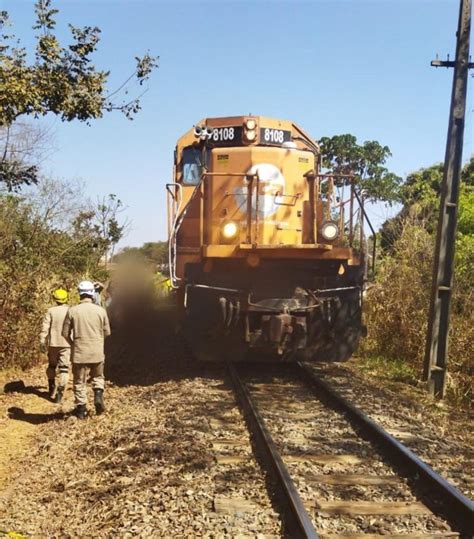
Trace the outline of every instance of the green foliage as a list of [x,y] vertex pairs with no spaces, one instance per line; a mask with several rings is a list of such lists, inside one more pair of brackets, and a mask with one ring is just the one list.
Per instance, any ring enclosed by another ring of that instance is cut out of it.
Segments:
[[95,222],[92,227],[96,235],[98,241],[100,242],[104,249],[106,260],[107,261],[109,257],[109,252],[112,256],[116,245],[124,235],[128,225],[127,220],[123,224],[119,224],[119,214],[125,209],[121,200],[114,194],[110,194],[99,201],[92,218]]
[[[429,232],[435,234],[437,226],[441,188],[443,176],[443,164],[436,164],[430,167],[411,173],[400,187],[400,196],[403,206],[401,210],[395,217],[388,220],[383,224],[381,232],[381,243],[383,250],[391,249],[400,234],[404,222],[407,218],[414,219]],[[461,188],[459,198],[458,234],[474,234],[474,157],[469,162],[463,168],[461,175]]]
[[[376,282],[367,292],[366,313],[369,336],[365,343],[365,351],[369,356],[392,358],[403,361],[421,375],[424,356],[428,311],[430,298],[434,247],[443,170],[443,165],[436,165],[410,174],[401,190],[404,206],[398,215],[384,224],[382,231],[382,240],[385,250],[380,263]],[[472,374],[474,367],[474,319],[472,307],[474,297],[474,159],[463,168],[461,190],[459,200],[459,219],[456,243],[455,274],[451,308],[451,319],[449,341],[449,369],[448,394],[453,401],[464,405],[470,402],[473,393]]]
[[[7,11],[0,11],[0,128],[10,127],[20,116],[27,115],[36,117],[50,113],[57,115],[64,121],[78,120],[87,122],[100,117],[106,112],[118,110],[131,120],[140,109],[140,96],[130,99],[119,99],[120,93],[127,94],[126,86],[134,79],[140,86],[146,82],[157,65],[158,58],[148,54],[135,58],[136,66],[132,75],[115,91],[108,93],[107,84],[109,72],[97,69],[90,58],[96,50],[100,39],[100,29],[94,26],[79,28],[69,25],[73,43],[64,47],[55,35],[57,9],[51,8],[52,0],[38,0],[35,4],[36,22],[32,29],[37,30],[35,60],[30,64],[26,48],[19,46],[15,36],[5,32],[10,23]],[[30,185],[38,180],[36,167],[26,167],[17,161],[8,159],[5,152],[0,161],[0,180],[11,191],[24,184]]]
[[322,137],[319,141],[324,167],[337,175],[354,175],[356,184],[365,194],[366,198],[375,201],[384,201],[391,204],[399,199],[399,194],[398,190],[401,180],[398,176],[391,172],[384,166],[391,153],[388,146],[383,146],[376,141],[365,141],[362,145],[358,144],[355,136],[347,134],[330,137]]
[[[47,189],[36,199],[34,193],[23,197],[6,194],[0,195],[0,367],[13,366],[26,367],[38,357],[38,337],[41,319],[45,309],[51,302],[51,291],[60,286],[73,291],[78,281],[84,278],[103,280],[107,277],[102,261],[112,242],[116,240],[116,235],[104,235],[99,218],[100,213],[96,207],[88,208],[86,200],[74,211],[74,206],[65,205],[64,196],[71,195],[76,206],[76,195],[57,182],[46,183]],[[58,204],[63,204],[64,219],[53,212],[58,208]]]
[[403,204],[412,204],[421,200],[434,200],[440,193],[441,186],[443,175],[443,164],[439,163],[431,166],[409,174],[401,189],[401,196]]
[[[366,355],[390,358],[396,358],[417,371],[421,377],[424,355],[431,282],[434,241],[434,237],[415,220],[406,220],[399,237],[396,241],[391,252],[381,260],[376,283],[367,291],[365,315],[369,333],[363,348]],[[468,403],[473,394],[472,377],[474,350],[474,321],[472,311],[472,303],[474,299],[474,275],[471,262],[474,258],[474,243],[472,236],[467,236],[457,241],[456,266],[456,277],[453,290],[449,344],[449,393],[456,402]]]
[[461,181],[463,185],[470,187],[474,187],[474,156],[471,156],[469,162],[465,164],[461,172]]
[[52,0],[39,0],[35,3],[36,23],[33,28],[37,31],[34,60],[30,62],[27,50],[20,46],[14,35],[6,33],[10,24],[7,11],[0,11],[0,137],[3,147],[0,153],[0,183],[7,193],[0,191],[0,366],[12,365],[27,366],[37,357],[37,339],[39,324],[53,288],[61,286],[70,290],[80,278],[96,278],[102,280],[107,276],[101,260],[106,260],[124,234],[127,225],[118,216],[124,208],[122,202],[113,194],[93,206],[84,202],[79,206],[75,194],[60,184],[44,182],[26,196],[7,194],[20,191],[21,187],[39,183],[39,170],[30,158],[37,150],[41,136],[31,140],[26,129],[17,133],[18,117],[29,116],[34,118],[51,113],[66,121],[87,121],[102,117],[106,111],[118,110],[131,120],[140,107],[140,97],[120,101],[120,93],[128,94],[128,84],[135,80],[140,85],[147,81],[158,59],[148,54],[135,58],[136,67],[132,75],[114,92],[108,92],[106,85],[109,72],[96,69],[91,58],[99,43],[100,29],[93,26],[79,28],[69,25],[72,41],[71,45],[63,46],[55,34],[57,10],[52,7]]
[[146,242],[140,247],[126,247],[121,250],[121,252],[114,256],[113,261],[116,262],[122,262],[125,260],[130,259],[141,260],[154,266],[162,266],[168,264],[168,242],[163,241],[161,242]]
[[141,249],[145,256],[156,264],[161,265],[168,263],[168,241],[162,241],[160,242],[148,242],[144,243]]
[[50,133],[49,129],[32,122],[19,121],[12,126],[0,128],[0,185],[11,192],[17,192],[25,185],[29,186],[37,182],[38,177],[39,163],[45,158],[48,145],[50,138]]
[[31,166],[25,165],[15,159],[5,159],[0,161],[0,184],[2,184],[10,191],[17,191],[21,186],[30,185],[37,183],[38,168],[33,165]]
[[360,368],[370,374],[374,374],[380,378],[384,378],[391,381],[395,381],[404,382],[412,385],[416,385],[418,378],[418,374],[416,370],[413,366],[398,358],[388,358],[384,356],[377,356],[375,355],[364,358]]
[[[59,10],[51,8],[52,0],[38,0],[35,5],[36,23],[32,28],[40,32],[36,36],[36,48],[35,61],[28,65],[27,52],[24,48],[11,46],[14,36],[5,34],[5,28],[9,23],[8,14],[5,10],[0,13],[0,26],[2,46],[0,48],[0,125],[9,125],[22,114],[44,115],[50,112],[58,115],[65,121],[76,119],[83,121],[101,117],[105,111],[119,110],[131,119],[139,107],[139,97],[128,102],[116,103],[109,98],[118,92],[108,95],[106,89],[106,84],[109,73],[98,69],[91,63],[91,55],[96,51],[100,38],[100,28],[93,26],[79,28],[69,25],[73,43],[68,46],[62,46],[54,33],[56,25],[55,16]],[[134,78],[140,85],[146,81],[157,64],[157,58],[147,53],[142,57],[136,57],[136,67],[134,73],[126,82]]]
[[458,227],[458,234],[467,235],[474,235],[474,187],[467,185],[462,187],[459,200]]

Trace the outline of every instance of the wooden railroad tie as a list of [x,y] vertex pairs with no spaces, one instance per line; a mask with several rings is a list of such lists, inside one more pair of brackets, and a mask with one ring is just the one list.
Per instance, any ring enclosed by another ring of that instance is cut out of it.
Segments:
[[220,496],[216,496],[213,501],[214,509],[216,513],[232,514],[233,515],[237,513],[254,513],[258,512],[260,508],[258,504],[252,501],[248,500],[244,498],[232,497]]
[[[389,536],[398,539],[447,539],[458,538],[459,534],[455,532],[446,532],[444,533],[426,534],[422,533],[406,534],[392,534]],[[385,536],[381,536],[380,534],[324,534],[320,535],[320,539],[379,539]],[[387,534],[385,537],[389,537]]]
[[[282,457],[285,463],[304,463],[304,462],[320,464],[320,465],[351,464],[359,464],[367,462],[368,459],[348,454],[322,454],[318,455],[312,454],[305,454],[301,455],[283,455]],[[218,464],[234,464],[248,461],[251,457],[251,455],[228,455],[216,454],[215,457]]]
[[398,476],[361,474],[307,474],[305,477],[306,481],[312,483],[332,485],[347,485],[351,486],[355,485],[372,486],[394,484],[399,484],[401,480]]
[[319,464],[358,464],[367,462],[368,459],[359,457],[355,455],[347,454],[303,454],[301,455],[283,455],[282,457],[285,462],[294,463],[309,462]]
[[432,513],[425,505],[419,502],[409,502],[391,501],[387,502],[367,501],[314,501],[304,501],[308,507],[315,508],[319,514],[338,515],[348,515],[352,516],[365,515],[377,516],[384,515],[431,515]]

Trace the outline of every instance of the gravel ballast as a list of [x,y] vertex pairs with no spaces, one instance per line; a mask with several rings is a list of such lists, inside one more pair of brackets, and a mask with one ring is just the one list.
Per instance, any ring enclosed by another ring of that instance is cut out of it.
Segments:
[[[37,396],[12,393],[0,396],[5,421],[37,421],[31,447],[12,471],[7,484],[0,496],[0,530],[12,530],[33,537],[213,537],[221,536],[280,537],[280,520],[269,499],[264,475],[253,456],[248,433],[230,388],[225,382],[225,370],[219,366],[202,367],[190,359],[179,339],[163,329],[157,332],[153,325],[135,329],[108,344],[109,355],[106,414],[81,421],[67,414],[73,406],[71,389],[67,390],[64,405],[55,405]],[[28,372],[23,378],[27,387],[41,388],[45,383],[43,367]],[[217,463],[217,457],[229,453],[246,456],[244,462]],[[41,413],[33,417],[37,403],[41,403]],[[227,450],[225,442],[230,440],[238,444]],[[19,402],[24,415],[17,410]]]
[[[11,530],[32,537],[279,537],[283,531],[280,516],[270,497],[273,488],[253,455],[247,427],[237,406],[223,366],[197,364],[173,330],[172,318],[148,313],[146,317],[136,316],[133,322],[115,332],[107,347],[106,414],[80,421],[68,414],[74,405],[70,387],[62,405],[56,405],[45,398],[44,364],[21,375],[27,389],[0,395],[0,429],[6,451],[0,462],[0,530]],[[456,484],[464,493],[472,495],[469,434],[447,413],[397,391],[383,388],[359,375],[352,363],[340,366],[314,366],[317,372],[386,428],[403,434],[405,443]],[[298,384],[285,386],[277,380],[270,396],[264,391],[259,396],[261,407],[278,395],[280,407],[288,406],[295,414],[314,414],[314,419],[291,417],[283,422],[270,408],[265,418],[284,454],[355,453],[368,459],[360,471],[388,475],[395,473],[378,459],[369,445],[354,438],[354,433],[336,413],[325,413],[321,419],[321,407],[314,399],[298,397]],[[305,501],[342,499],[380,501],[416,499],[403,481],[391,488],[318,486],[311,482],[309,476],[347,470],[343,467],[291,461],[289,467]],[[418,518],[383,520],[373,517],[335,517],[318,514],[315,522],[320,533],[358,533],[430,532],[447,530],[442,520],[430,516],[422,527]]]

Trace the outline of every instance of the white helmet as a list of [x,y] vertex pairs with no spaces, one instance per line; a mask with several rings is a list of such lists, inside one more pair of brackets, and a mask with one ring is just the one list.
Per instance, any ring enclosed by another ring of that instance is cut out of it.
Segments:
[[81,281],[78,286],[78,291],[80,296],[85,295],[94,296],[94,286],[92,282],[88,281]]

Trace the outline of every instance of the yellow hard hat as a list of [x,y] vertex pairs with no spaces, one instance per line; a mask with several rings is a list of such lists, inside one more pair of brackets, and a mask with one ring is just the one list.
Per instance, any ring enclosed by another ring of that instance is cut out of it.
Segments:
[[68,292],[62,288],[58,288],[53,292],[53,296],[54,300],[58,303],[66,303],[68,300]]

